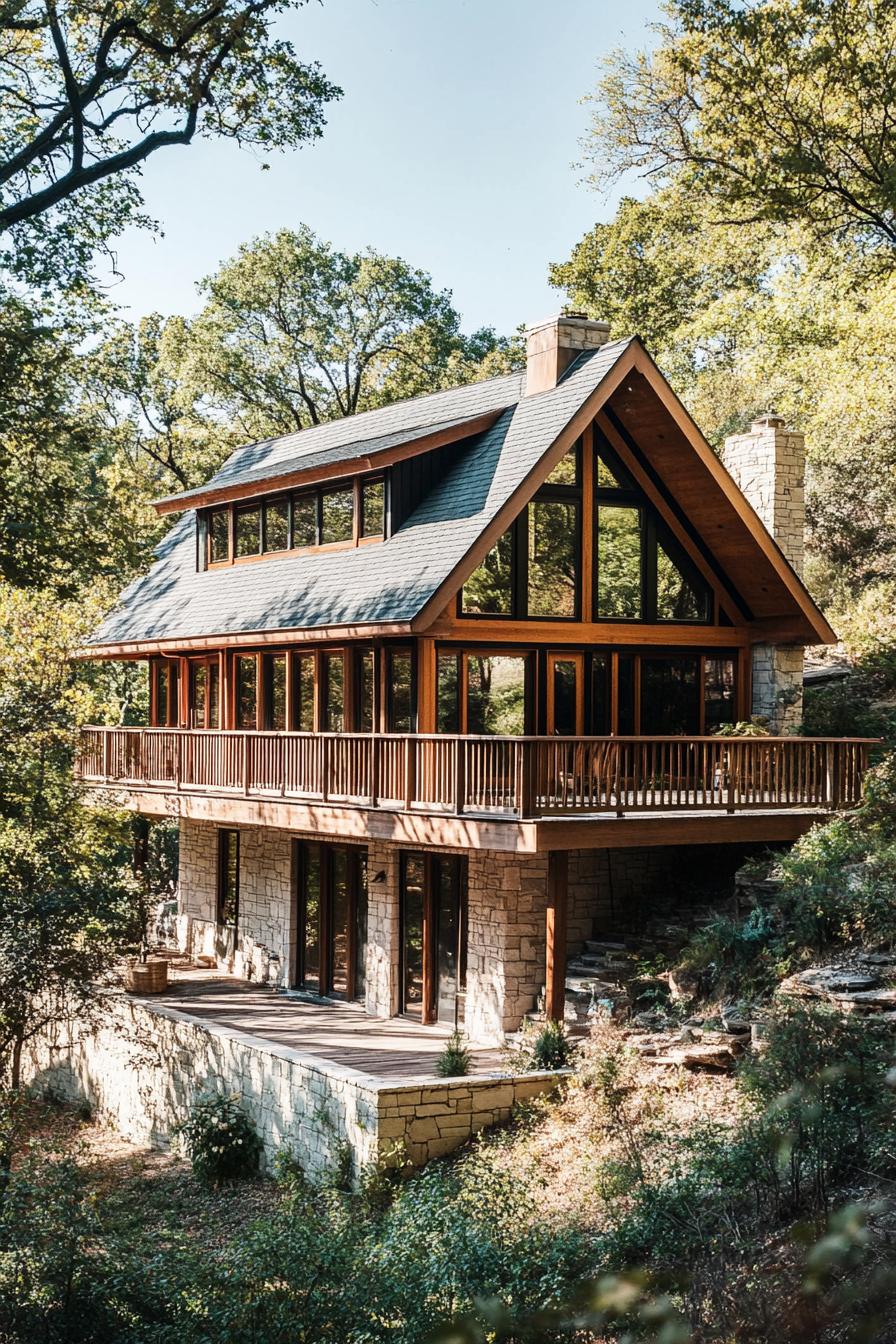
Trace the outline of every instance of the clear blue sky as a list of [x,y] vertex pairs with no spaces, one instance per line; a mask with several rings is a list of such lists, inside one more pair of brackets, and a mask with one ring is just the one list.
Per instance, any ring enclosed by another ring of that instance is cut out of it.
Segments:
[[610,205],[584,186],[575,162],[589,115],[580,98],[594,87],[600,58],[616,46],[650,42],[646,25],[659,14],[655,0],[327,0],[311,3],[283,23],[304,59],[317,59],[345,96],[331,106],[323,139],[298,151],[273,157],[266,172],[254,157],[230,144],[196,140],[192,146],[161,151],[144,169],[143,186],[148,211],[162,223],[164,238],[129,231],[116,248],[124,280],[112,291],[133,319],[149,311],[191,313],[198,307],[194,281],[211,272],[243,242],[261,233],[302,222],[347,251],[371,245],[429,271],[438,286],[451,289],[467,330],[489,324],[504,332],[556,310],[559,296],[546,284],[547,263],[564,259],[590,225],[611,213]]

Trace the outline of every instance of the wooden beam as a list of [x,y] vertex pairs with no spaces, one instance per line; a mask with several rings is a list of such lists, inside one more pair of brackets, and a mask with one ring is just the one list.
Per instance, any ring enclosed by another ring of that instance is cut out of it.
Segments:
[[567,946],[568,868],[568,854],[561,850],[553,850],[548,857],[548,898],[546,916],[546,980],[545,1015],[548,1020],[558,1022],[564,1018]]

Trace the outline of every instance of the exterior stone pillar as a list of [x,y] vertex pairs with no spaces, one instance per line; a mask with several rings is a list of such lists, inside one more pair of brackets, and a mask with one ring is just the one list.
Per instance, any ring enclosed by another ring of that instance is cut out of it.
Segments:
[[466,1031],[473,1040],[490,1043],[502,1043],[506,1032],[518,1029],[525,1013],[531,1010],[544,983],[548,861],[546,854],[520,855],[481,850],[469,853]]
[[371,840],[368,847],[368,911],[365,1004],[367,1013],[380,1017],[390,1017],[399,1011],[400,946],[399,846]]
[[[802,434],[787,428],[783,419],[771,413],[753,422],[748,433],[731,436],[724,441],[723,459],[726,467],[796,572],[802,576],[804,557],[805,512],[805,440]],[[785,731],[798,724],[802,716],[803,651],[801,647],[760,645],[753,651],[753,691],[752,714],[768,719],[772,731]]]

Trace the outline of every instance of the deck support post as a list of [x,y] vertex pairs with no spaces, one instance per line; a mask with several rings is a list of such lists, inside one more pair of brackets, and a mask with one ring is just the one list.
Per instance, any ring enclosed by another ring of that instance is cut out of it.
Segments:
[[561,850],[550,851],[548,858],[548,898],[546,916],[546,982],[545,1015],[549,1021],[562,1021],[564,1017],[567,949],[568,852]]

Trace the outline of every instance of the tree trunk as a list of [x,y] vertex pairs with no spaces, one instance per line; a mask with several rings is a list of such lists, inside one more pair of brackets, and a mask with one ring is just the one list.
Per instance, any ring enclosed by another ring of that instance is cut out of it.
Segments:
[[24,1038],[22,1035],[17,1035],[13,1042],[10,1072],[10,1086],[12,1091],[16,1092],[20,1089],[21,1083],[21,1061]]

